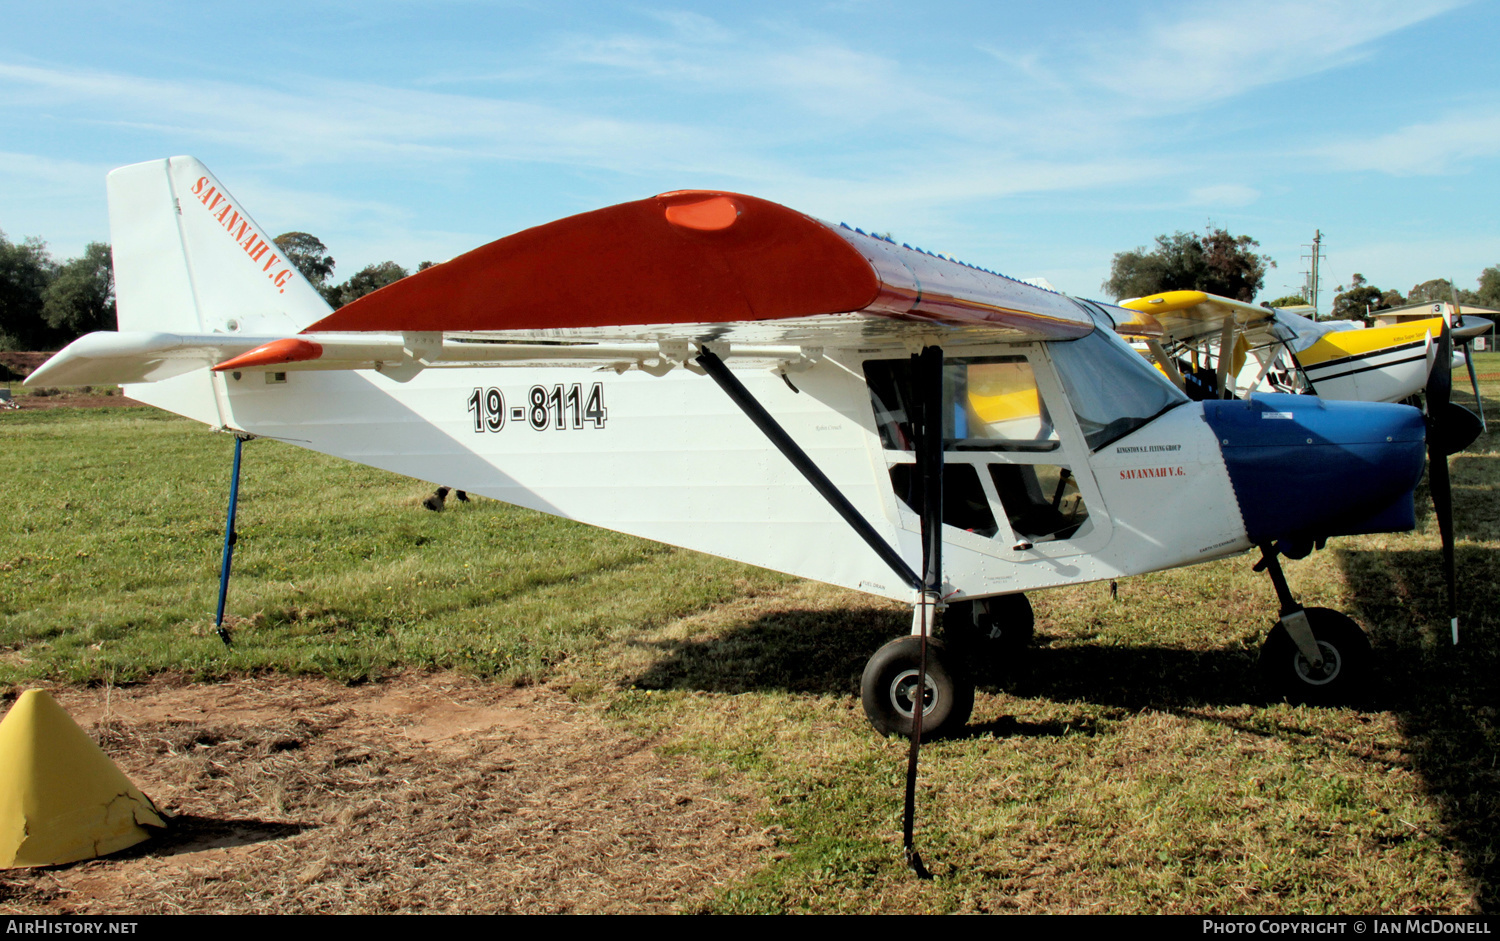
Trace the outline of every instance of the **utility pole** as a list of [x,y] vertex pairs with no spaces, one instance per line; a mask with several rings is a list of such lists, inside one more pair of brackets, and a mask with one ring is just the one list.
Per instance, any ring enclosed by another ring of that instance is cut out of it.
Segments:
[[1318,319],[1317,313],[1319,285],[1319,261],[1327,256],[1321,254],[1321,229],[1315,231],[1315,236],[1310,246],[1303,245],[1311,249],[1311,254],[1300,256],[1305,259],[1310,258],[1310,267],[1305,273],[1307,277],[1305,289],[1305,295],[1309,304],[1314,308],[1314,320]]

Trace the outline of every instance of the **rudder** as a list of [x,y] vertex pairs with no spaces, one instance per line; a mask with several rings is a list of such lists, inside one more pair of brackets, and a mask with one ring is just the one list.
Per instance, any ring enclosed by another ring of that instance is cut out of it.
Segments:
[[181,156],[119,168],[108,175],[108,192],[120,331],[291,335],[330,313],[330,308],[243,208],[196,158]]
[[[119,168],[108,175],[108,193],[119,332],[125,333],[202,335],[206,334],[290,336],[329,314],[331,308],[201,162],[192,157],[180,156]],[[220,428],[229,423],[222,379],[202,368],[155,382],[126,385],[126,395]]]

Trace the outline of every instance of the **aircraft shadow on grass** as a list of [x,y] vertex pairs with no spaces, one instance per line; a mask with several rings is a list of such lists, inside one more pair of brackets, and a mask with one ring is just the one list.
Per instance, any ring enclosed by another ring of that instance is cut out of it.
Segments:
[[[703,640],[642,642],[659,650],[659,660],[629,682],[641,688],[684,688],[723,693],[776,690],[823,695],[857,695],[863,667],[871,652],[908,624],[903,614],[873,607],[852,609],[832,617],[827,610],[787,610],[752,621],[722,637]],[[1239,646],[1205,651],[1153,646],[1135,647],[1076,645],[1050,647],[1044,635],[1037,646],[1023,653],[1012,665],[998,664],[976,670],[979,689],[1062,701],[1081,700],[1128,709],[1153,708],[1164,709],[1265,702],[1253,685],[1254,650]]]
[[[1500,656],[1495,653],[1500,611],[1500,551],[1460,543],[1457,555],[1463,645],[1453,648],[1447,635],[1441,551],[1333,549],[1355,602],[1351,614],[1370,631],[1376,661],[1374,690],[1359,708],[1391,711],[1401,724],[1411,765],[1439,805],[1446,832],[1435,835],[1461,856],[1486,911],[1500,903],[1500,773],[1495,764],[1500,748]],[[645,642],[661,655],[631,682],[641,688],[683,688],[722,693],[773,691],[835,696],[858,695],[861,671],[869,652],[907,625],[903,613],[870,605],[841,611],[795,609],[761,617],[716,638]],[[981,670],[979,689],[1062,702],[1079,701],[1125,710],[1197,711],[1205,707],[1266,704],[1268,698],[1256,687],[1256,648],[1238,645],[1206,650],[1049,643],[1043,623],[1037,644],[1013,665]],[[1093,722],[1082,713],[1075,721],[1027,722],[1008,717],[970,724],[961,735],[1038,736],[1093,733]],[[1458,530],[1464,532],[1464,516],[1493,519],[1494,493],[1474,491],[1475,500],[1459,513]],[[1492,456],[1468,455],[1453,462],[1492,460]],[[1282,723],[1279,734],[1298,731]]]
[[[1339,551],[1339,559],[1356,606],[1351,613],[1370,630],[1376,657],[1376,676],[1381,689],[1378,706],[1395,714],[1405,739],[1411,769],[1419,775],[1440,812],[1445,832],[1437,836],[1461,856],[1483,910],[1494,911],[1500,903],[1500,771],[1495,766],[1500,749],[1500,656],[1495,652],[1500,616],[1500,551],[1461,543],[1457,547],[1461,644],[1451,645],[1445,613],[1440,551]],[[1465,512],[1463,490],[1456,490],[1456,528],[1462,538]],[[1468,455],[1454,461],[1456,478],[1460,461],[1493,460],[1493,456]],[[1490,506],[1488,520],[1497,520]],[[1494,494],[1483,495],[1493,504]]]

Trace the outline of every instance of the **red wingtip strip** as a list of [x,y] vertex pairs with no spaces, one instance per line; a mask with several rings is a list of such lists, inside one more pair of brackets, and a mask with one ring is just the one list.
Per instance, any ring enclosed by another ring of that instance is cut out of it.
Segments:
[[312,341],[293,338],[288,338],[270,342],[212,367],[213,371],[223,371],[273,366],[287,363],[320,359],[323,353],[322,345]]

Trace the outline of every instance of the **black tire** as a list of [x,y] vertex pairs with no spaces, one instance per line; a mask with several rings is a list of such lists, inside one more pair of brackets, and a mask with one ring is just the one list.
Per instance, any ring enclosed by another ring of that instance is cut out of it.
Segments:
[[1028,598],[1022,592],[969,601],[951,603],[943,615],[944,635],[951,648],[964,659],[981,658],[989,661],[1016,655],[1030,646],[1034,638],[1034,613]]
[[1284,626],[1279,623],[1271,630],[1262,648],[1259,664],[1262,680],[1268,693],[1275,699],[1284,699],[1295,704],[1324,705],[1348,704],[1359,700],[1368,690],[1373,658],[1368,638],[1358,624],[1340,612],[1324,608],[1306,608],[1306,613],[1314,636],[1323,654],[1325,665],[1321,673],[1315,674]]
[[[913,635],[894,640],[880,648],[867,664],[862,677],[861,692],[865,712],[874,729],[882,735],[911,736],[913,730],[915,689],[921,654],[921,639]],[[974,689],[972,682],[962,675],[956,675],[945,661],[947,652],[941,641],[929,638],[927,642],[927,705],[923,712],[923,740],[933,739],[961,728],[967,721],[973,709]]]

